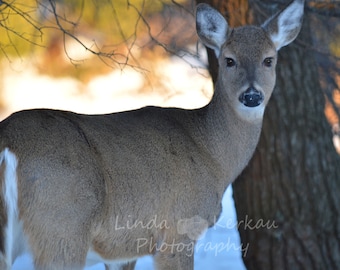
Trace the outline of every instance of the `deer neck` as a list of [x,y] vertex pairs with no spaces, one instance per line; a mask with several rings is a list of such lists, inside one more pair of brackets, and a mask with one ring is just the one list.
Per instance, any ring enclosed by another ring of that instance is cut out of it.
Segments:
[[262,118],[255,121],[248,121],[241,118],[232,107],[229,101],[225,91],[219,82],[217,82],[215,88],[214,94],[211,101],[206,107],[202,108],[200,114],[203,115],[199,118],[204,121],[203,125],[200,125],[202,137],[203,136],[208,150],[219,165],[224,175],[228,181],[228,184],[238,176],[249,161],[253,154],[259,139],[262,125]]

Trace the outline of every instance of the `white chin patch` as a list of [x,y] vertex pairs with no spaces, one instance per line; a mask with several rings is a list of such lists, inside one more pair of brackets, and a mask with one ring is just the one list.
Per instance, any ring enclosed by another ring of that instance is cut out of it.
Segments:
[[246,121],[251,122],[258,121],[263,119],[264,110],[265,110],[264,102],[258,106],[254,107],[248,107],[241,103],[239,103],[236,109],[237,111],[237,113],[241,119]]

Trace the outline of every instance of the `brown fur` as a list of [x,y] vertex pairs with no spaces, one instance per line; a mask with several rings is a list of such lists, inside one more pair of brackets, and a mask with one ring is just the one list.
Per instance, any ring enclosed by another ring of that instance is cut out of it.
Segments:
[[[93,250],[106,260],[134,260],[141,255],[154,254],[156,269],[193,269],[193,246],[198,236],[206,227],[214,224],[221,211],[221,198],[226,188],[247,164],[255,149],[261,129],[262,113],[255,113],[259,108],[240,110],[239,95],[254,83],[266,97],[260,107],[264,109],[273,90],[275,78],[276,50],[268,35],[261,27],[248,27],[237,28],[226,38],[227,42],[221,46],[219,78],[212,100],[206,107],[194,110],[170,108],[147,107],[137,110],[106,115],[81,115],[69,112],[50,110],[31,110],[19,112],[0,123],[0,149],[9,148],[18,158],[18,186],[20,218],[23,222],[36,269],[83,269],[88,250]],[[237,62],[237,68],[226,68],[225,57],[233,57]],[[263,59],[270,56],[275,58],[272,67],[263,67]],[[201,6],[202,11],[217,14],[205,5]],[[133,269],[133,261],[123,269]],[[0,213],[5,212],[1,203]],[[198,31],[201,38],[204,33]]]

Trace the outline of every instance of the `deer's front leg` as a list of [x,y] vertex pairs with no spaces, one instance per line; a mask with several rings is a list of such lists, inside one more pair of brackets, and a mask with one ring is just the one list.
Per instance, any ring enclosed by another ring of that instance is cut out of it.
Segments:
[[[119,269],[124,270],[133,270],[135,268],[136,262],[137,261],[132,261],[134,262],[130,262],[125,265],[120,267]],[[118,268],[116,267],[118,266],[114,265],[105,264],[105,270],[115,270]]]
[[132,262],[127,263],[129,264],[124,265],[122,270],[134,270],[135,269],[136,261]]
[[166,251],[165,248],[157,253],[154,258],[155,269],[160,270],[194,270],[194,251],[195,241],[189,240],[191,241],[185,241],[174,243],[162,243],[163,247],[167,246]]

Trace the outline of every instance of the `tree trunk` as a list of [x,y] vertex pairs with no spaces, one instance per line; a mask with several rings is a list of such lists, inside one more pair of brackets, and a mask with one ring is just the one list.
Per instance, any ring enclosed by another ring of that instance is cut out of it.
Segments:
[[[277,71],[277,84],[265,114],[262,133],[258,147],[249,165],[233,185],[241,240],[244,246],[249,243],[249,247],[243,255],[245,264],[248,269],[340,269],[340,160],[333,146],[331,130],[324,115],[325,100],[318,81],[318,69],[311,51],[296,44],[311,44],[311,34],[309,26],[309,14],[305,14],[304,26],[296,43],[280,50]],[[265,7],[270,8],[270,3],[264,1],[255,9],[263,11]]]
[[[313,51],[297,44],[312,44],[309,16],[314,14],[305,14],[303,28],[297,41],[280,50],[277,71],[277,84],[265,114],[262,133],[258,147],[249,165],[233,185],[235,202],[237,211],[239,230],[243,247],[248,247],[242,255],[247,269],[285,269],[289,270],[300,269],[340,269],[340,159],[333,146],[331,130],[324,115],[325,99],[318,80],[318,70],[314,58]],[[202,0],[220,10],[222,14],[227,15],[229,24],[236,27],[240,24],[262,22],[280,8],[272,1],[249,1],[249,7],[246,0]],[[212,52],[209,52],[209,70],[215,82],[218,68]],[[283,4],[287,4],[291,0],[282,0]]]

